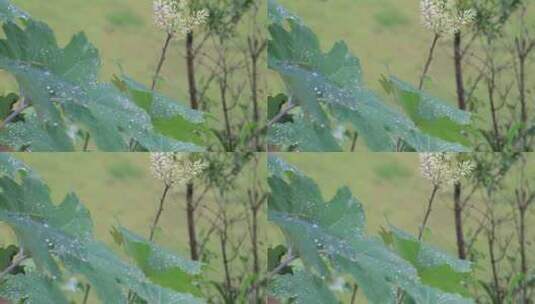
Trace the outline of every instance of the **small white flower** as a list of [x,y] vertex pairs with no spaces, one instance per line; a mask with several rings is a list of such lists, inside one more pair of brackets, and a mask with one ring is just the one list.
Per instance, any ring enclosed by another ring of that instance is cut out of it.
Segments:
[[171,186],[175,184],[185,184],[192,180],[195,177],[201,174],[208,165],[208,164],[201,159],[197,160],[192,160],[188,154],[180,153],[151,153],[151,170],[154,177],[163,181],[167,186]]
[[344,291],[345,287],[345,283],[346,283],[343,277],[336,277],[329,287],[331,290],[336,291],[340,291],[338,292]]
[[67,136],[73,140],[75,140],[77,136],[80,129],[79,128],[79,127],[73,124],[71,126],[70,124],[67,130]]
[[208,11],[204,9],[198,10],[192,10],[190,0],[153,0],[153,7],[154,21],[156,26],[164,30],[169,34],[173,34],[178,31],[183,34],[186,34],[192,32],[194,28],[206,23],[209,16]]
[[475,11],[471,9],[465,10],[460,10],[457,4],[457,0],[421,0],[420,5],[422,22],[425,27],[437,34],[454,34],[460,31],[462,27],[473,22],[476,16]]
[[420,169],[422,176],[431,181],[436,186],[440,186],[444,184],[455,184],[463,177],[469,176],[476,166],[470,161],[461,161],[457,159],[455,154],[449,153],[420,153]]
[[78,281],[75,277],[71,277],[62,287],[63,290],[71,292],[77,292],[78,288]]

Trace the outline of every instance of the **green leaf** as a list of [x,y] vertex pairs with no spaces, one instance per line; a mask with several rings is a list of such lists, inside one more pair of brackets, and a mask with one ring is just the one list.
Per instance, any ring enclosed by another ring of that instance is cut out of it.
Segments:
[[0,131],[0,142],[16,151],[27,151],[31,152],[35,151],[46,152],[62,151],[66,152],[70,151],[74,151],[72,140],[66,132],[64,125],[41,124],[38,117],[35,113],[27,113],[23,120],[8,124],[5,126],[4,130]]
[[[288,101],[288,97],[284,94],[283,95],[282,93],[275,96],[268,96],[268,120],[272,120],[281,110],[283,105]],[[287,114],[277,121],[280,123],[284,123],[287,122],[292,121],[291,117],[292,116]]]
[[391,225],[391,230],[392,244],[395,250],[406,260],[416,267],[423,283],[440,289],[447,292],[460,294],[468,297],[469,293],[465,287],[471,271],[471,266],[470,262],[454,258],[444,254],[439,250],[431,246],[419,241],[414,237]]
[[18,253],[19,249],[16,245],[10,245],[4,248],[0,248],[0,269],[5,269],[12,264],[11,263],[11,262],[14,256]]
[[[268,248],[268,271],[273,271],[280,263],[282,258],[287,252],[287,248],[282,245],[279,245],[273,248],[271,247]],[[278,273],[282,275],[285,274],[289,274],[293,273],[291,267],[287,266],[284,266]]]
[[19,100],[19,96],[17,94],[11,93],[5,96],[0,96],[0,120],[4,120],[12,111],[12,108],[15,103]]
[[291,303],[300,304],[335,304],[340,303],[325,284],[323,283],[321,279],[305,271],[296,271],[293,275],[289,274],[277,276],[275,280],[270,283],[269,290],[270,294],[275,297],[282,300],[291,300]]
[[[304,120],[308,128],[313,125],[322,128],[326,126],[339,125],[350,123],[372,151],[394,151],[401,141],[415,150],[435,152],[451,151],[460,152],[468,148],[456,142],[445,140],[437,136],[436,129],[426,125],[423,129],[406,117],[380,100],[380,98],[363,83],[361,66],[358,58],[352,55],[344,42],[337,42],[330,51],[323,53],[316,35],[299,20],[274,1],[269,1],[269,9],[272,23],[269,27],[271,38],[268,44],[268,67],[279,73],[286,85],[293,102],[301,108]],[[284,142],[285,138],[279,139],[277,133],[270,132],[271,143]],[[305,134],[294,134],[293,138],[308,138]],[[281,132],[284,137],[287,132]]]
[[5,281],[0,284],[0,297],[10,301],[13,303],[29,303],[52,304],[68,304],[69,302],[58,287],[56,282],[47,277],[31,272],[26,274],[8,275]]
[[118,88],[129,96],[135,103],[146,111],[150,115],[155,129],[161,133],[177,140],[192,142],[198,144],[203,142],[202,137],[207,135],[208,129],[204,124],[205,121],[203,113],[189,108],[181,103],[173,100],[150,89],[130,78],[126,76],[116,77],[113,82]]
[[281,124],[277,123],[270,127],[268,131],[268,142],[271,144],[286,147],[295,147],[295,150],[307,152],[322,151],[337,152],[342,151],[336,140],[332,134],[332,130],[326,126],[321,127],[315,124],[311,124],[305,120],[298,117],[294,117],[293,122],[289,122]]
[[[324,200],[318,187],[313,180],[305,176],[296,169],[285,165],[283,161],[274,157],[269,158],[271,174],[268,180],[271,191],[271,195],[268,204],[268,219],[281,229],[293,250],[297,253],[307,270],[316,273],[326,279],[333,276],[330,266],[337,272],[351,275],[362,290],[370,303],[394,303],[397,288],[401,288],[417,303],[473,303],[457,294],[447,292],[424,283],[418,272],[418,269],[396,252],[392,250],[377,238],[369,236],[365,230],[365,218],[362,206],[352,195],[348,188],[340,188],[334,198],[329,201]],[[280,173],[275,170],[285,170]]]
[[22,171],[31,173],[33,171],[28,167],[21,161],[15,158],[11,154],[5,153],[0,153],[0,178],[2,175],[6,175],[13,179],[17,177],[19,172]]
[[295,15],[288,12],[285,8],[280,5],[274,0],[268,0],[268,15],[269,19],[273,22],[280,23],[284,22],[287,19],[293,19],[299,22],[301,22],[299,18]]
[[23,11],[19,8],[11,3],[11,1],[7,0],[0,0],[0,22],[6,22],[15,21],[18,19],[28,19],[31,17],[27,13]]
[[122,227],[116,227],[112,233],[117,243],[123,247],[128,255],[134,260],[137,265],[151,281],[156,283],[161,286],[169,288],[179,292],[185,292],[200,296],[200,291],[193,280],[195,275],[200,274],[201,268],[199,263],[183,259],[148,241],[128,230]]
[[409,84],[392,76],[388,79],[382,79],[383,86],[387,92],[394,96],[401,105],[410,118],[416,125],[420,129],[429,134],[450,142],[455,142],[467,146],[470,144],[466,136],[469,130],[470,119],[470,113],[458,109],[451,106],[446,103],[419,90]]

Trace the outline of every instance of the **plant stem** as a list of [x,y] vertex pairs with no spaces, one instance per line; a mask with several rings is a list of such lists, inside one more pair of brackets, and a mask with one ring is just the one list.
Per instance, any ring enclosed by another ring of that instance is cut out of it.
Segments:
[[428,54],[427,60],[425,64],[424,69],[421,76],[420,77],[418,89],[421,90],[423,86],[424,81],[426,77],[432,62],[435,48],[440,37],[440,35],[439,34],[435,34],[430,48]]
[[151,90],[155,90],[159,76],[162,68],[165,61],[168,48],[173,37],[173,33],[168,33],[161,51],[160,57],[154,76],[152,81]]
[[26,99],[23,98],[18,108],[14,110],[11,114],[0,123],[0,130],[2,129],[9,123],[14,119],[26,109],[29,107],[29,104],[27,104]]
[[225,58],[222,56],[221,60],[222,70],[223,68],[222,74],[223,74],[219,82],[220,94],[222,109],[224,120],[225,129],[227,140],[225,151],[228,152],[233,152],[233,141],[232,128],[229,114],[230,110],[227,100],[228,79],[228,72]]
[[187,57],[186,55],[187,67],[188,84],[190,99],[190,107],[193,109],[198,109],[199,107],[197,96],[197,92],[195,76],[195,53],[193,44],[194,40],[193,32],[188,32],[186,39],[186,49]]
[[292,103],[291,101],[290,101],[287,106],[284,110],[280,112],[263,127],[257,130],[254,134],[248,141],[248,143],[256,137],[266,131],[273,125],[279,121],[285,115],[293,109],[297,107],[297,105]]
[[18,266],[25,260],[29,257],[24,254],[24,250],[21,248],[18,253],[17,253],[13,259],[12,263],[0,273],[0,280],[1,282],[2,278],[8,274],[14,269]]
[[[439,187],[437,184],[433,185],[433,189],[428,201],[423,221],[419,228],[418,239],[418,241],[421,241],[429,218],[432,210],[432,205]],[[404,302],[403,301],[405,296],[405,294],[399,286],[397,289],[397,299],[396,303],[400,304]]]
[[458,108],[462,110],[466,110],[466,106],[464,86],[463,78],[462,65],[462,61],[461,38],[461,32],[454,33],[454,62],[455,72],[456,84],[456,88],[458,103]]
[[353,152],[355,151],[359,133],[355,131],[352,139],[352,143],[351,146],[350,151]]
[[458,254],[459,259],[466,259],[466,249],[463,230],[462,221],[462,212],[461,191],[462,187],[460,183],[455,183],[454,188],[454,211],[455,227],[457,244]]
[[232,285],[230,265],[230,260],[228,256],[228,245],[228,236],[226,219],[224,219],[223,227],[223,232],[219,234],[220,239],[220,243],[221,257],[223,265],[224,275],[225,279],[225,283],[224,284],[226,289],[229,291],[232,289]]
[[[258,82],[259,78],[258,67],[258,63],[260,55],[267,45],[264,40],[259,46],[259,42],[256,36],[253,36],[248,39],[249,50],[251,62],[251,89],[253,108],[253,122],[255,122],[258,126],[260,121],[258,94]],[[255,134],[254,139],[254,144],[256,152],[262,150],[260,143],[259,134]]]
[[290,264],[297,259],[297,257],[292,255],[290,251],[288,252],[290,252],[285,260],[281,262],[278,266],[271,271],[262,279],[258,281],[254,284],[251,286],[250,290],[254,290],[259,286],[261,286],[267,283],[274,276]]
[[[194,36],[193,32],[188,32],[186,39],[186,53],[188,84],[190,103],[190,107],[195,110],[199,109],[199,104],[197,98],[197,91],[195,75],[195,56],[196,52],[194,48]],[[190,252],[190,256],[192,260],[199,260],[198,249],[195,227],[195,207],[193,199],[194,193],[194,186],[193,181],[187,184],[186,192],[187,210],[187,221]]]
[[87,304],[89,296],[90,290],[91,290],[91,286],[90,284],[86,284],[85,292],[82,304]]
[[191,182],[187,184],[186,195],[187,207],[186,205],[187,213],[187,223],[189,240],[190,254],[191,259],[195,261],[199,260],[198,248],[198,244],[196,236],[195,213],[195,207],[193,199],[194,191],[194,184]]
[[[454,62],[456,85],[457,98],[458,104],[458,108],[462,110],[466,110],[465,92],[463,78],[462,65],[462,61],[463,53],[461,49],[461,33],[460,31],[454,34]],[[460,258],[466,258],[464,235],[462,223],[462,207],[460,204],[460,197],[461,189],[459,183],[458,190],[459,199],[454,199],[455,207],[456,236],[458,249],[458,253]]]
[[[431,196],[430,194],[429,199],[427,202],[427,206],[425,210],[425,213],[424,218],[418,232],[418,241],[421,241],[424,234],[425,228],[429,219],[433,205],[433,202],[437,193],[439,186],[437,185],[433,185],[433,191],[431,191]],[[405,292],[398,287],[397,292],[397,299],[396,303],[400,304],[404,302],[403,301],[405,297]]]
[[91,137],[89,132],[87,132],[84,139],[83,152],[87,152],[88,151],[88,147],[90,138]]
[[297,107],[297,105],[292,103],[291,101],[290,101],[287,106],[284,110],[280,112],[274,117],[262,128],[257,131],[253,137],[257,136],[262,133],[266,131],[273,125],[279,121],[283,116],[287,114],[293,109]]
[[358,285],[356,284],[354,284],[351,298],[350,304],[355,304],[356,302],[356,297],[358,290]]
[[149,240],[152,241],[154,237],[155,232],[160,218],[164,208],[164,204],[169,190],[170,190],[171,186],[167,184],[166,184],[164,188],[163,192],[161,196],[159,206],[155,217],[150,230]]
[[422,240],[423,234],[427,224],[430,214],[432,210],[432,205],[439,187],[438,185],[434,185],[433,188],[432,192],[429,198],[425,213],[424,218],[419,230],[418,239],[420,241]]

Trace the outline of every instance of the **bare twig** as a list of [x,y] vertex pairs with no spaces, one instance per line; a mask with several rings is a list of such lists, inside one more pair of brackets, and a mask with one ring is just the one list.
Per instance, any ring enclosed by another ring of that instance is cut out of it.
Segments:
[[425,213],[424,218],[421,225],[419,229],[418,240],[421,241],[425,229],[431,212],[432,210],[432,205],[439,187],[438,185],[434,185],[433,188],[432,192],[428,200],[428,202]]
[[297,256],[294,256],[291,251],[293,251],[289,248],[287,256],[285,260],[284,260],[276,267],[271,271],[263,278],[258,281],[251,286],[248,293],[256,289],[260,286],[267,284],[271,279],[272,278],[286,267],[290,265],[291,263],[297,259]]
[[420,77],[418,89],[421,90],[423,86],[423,83],[426,77],[430,67],[431,63],[432,62],[435,49],[440,36],[439,34],[435,34],[429,50],[427,60],[425,64],[424,69],[421,76]]
[[26,109],[29,107],[29,104],[27,103],[25,98],[23,98],[19,107],[12,112],[5,120],[0,123],[0,130],[4,128],[6,125],[12,121],[20,114]]
[[1,272],[0,273],[0,281],[5,276],[15,269],[18,266],[25,260],[29,257],[25,255],[24,252],[23,248],[20,248],[18,253],[15,256],[12,261],[10,265]]
[[286,108],[280,112],[268,122],[265,126],[260,129],[259,128],[251,138],[251,140],[257,136],[268,130],[270,127],[276,123],[286,115],[292,110],[298,106],[295,104],[290,100]]
[[173,33],[168,33],[161,51],[160,57],[154,76],[152,81],[151,90],[154,90],[156,86],[160,73],[166,58],[166,54],[170,43],[173,37]]
[[166,184],[163,191],[160,199],[160,203],[155,217],[151,226],[149,238],[150,241],[152,241],[154,237],[155,231],[164,208],[164,204],[169,190],[170,190],[171,186]]

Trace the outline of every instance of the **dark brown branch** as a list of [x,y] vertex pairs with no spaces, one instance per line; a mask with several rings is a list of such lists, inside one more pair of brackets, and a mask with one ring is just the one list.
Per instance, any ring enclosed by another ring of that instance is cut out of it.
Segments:
[[164,206],[167,195],[171,187],[171,186],[166,184],[160,198],[159,206],[157,212],[150,229],[149,239],[151,242],[154,238],[154,235],[159,221],[164,209]]
[[160,58],[152,81],[151,90],[155,90],[159,76],[162,68],[165,61],[168,48],[171,41],[173,37],[173,33],[168,33],[161,51]]

